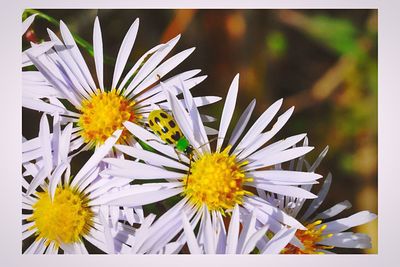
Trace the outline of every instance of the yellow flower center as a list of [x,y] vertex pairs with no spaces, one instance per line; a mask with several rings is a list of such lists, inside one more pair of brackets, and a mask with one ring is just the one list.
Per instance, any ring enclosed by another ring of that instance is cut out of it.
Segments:
[[[132,122],[141,117],[135,114],[133,107],[135,105],[135,101],[129,100],[117,93],[115,89],[108,92],[98,92],[97,94],[93,95],[91,99],[82,101],[82,106],[80,110],[82,114],[79,118],[78,123],[81,129],[81,135],[86,143],[91,143],[94,145],[100,145],[104,143],[106,139],[112,135],[115,130],[123,128],[123,122],[128,121],[132,121]],[[126,140],[129,135],[128,131],[124,130],[120,140]]]
[[322,232],[326,229],[327,225],[323,225],[318,228],[316,227],[322,223],[321,219],[314,222],[306,226],[307,230],[297,230],[295,234],[297,238],[301,241],[304,246],[304,249],[301,249],[289,243],[281,252],[283,254],[325,254],[322,252],[316,250],[325,249],[332,249],[332,246],[327,246],[316,244],[326,238],[330,238],[333,234],[323,235],[322,236]]
[[40,192],[38,194],[38,200],[33,206],[33,214],[26,220],[35,222],[31,228],[36,230],[37,239],[45,239],[47,244],[54,242],[58,246],[62,243],[73,243],[79,241],[82,237],[89,233],[90,228],[93,224],[93,219],[94,213],[89,207],[87,198],[75,190],[69,187],[62,188],[60,185],[57,189],[53,200],[51,200],[50,195],[48,191]]
[[183,194],[188,197],[190,202],[199,208],[201,207],[203,203],[206,204],[209,210],[215,210],[223,213],[227,209],[232,209],[237,204],[242,204],[243,196],[246,195],[251,195],[252,193],[243,189],[244,183],[252,181],[254,179],[246,177],[241,168],[245,163],[237,164],[235,155],[229,155],[230,145],[222,152],[202,155],[201,158],[192,163],[190,174],[183,179],[186,186]]

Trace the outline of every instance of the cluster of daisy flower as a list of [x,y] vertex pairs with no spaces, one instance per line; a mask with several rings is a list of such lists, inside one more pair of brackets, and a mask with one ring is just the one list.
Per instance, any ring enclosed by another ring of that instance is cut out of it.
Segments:
[[[367,223],[377,217],[366,210],[344,218],[334,218],[351,206],[347,200],[319,213],[316,212],[326,196],[332,180],[331,173],[324,177],[314,172],[328,151],[327,147],[312,164],[304,156],[314,148],[309,146],[306,134],[300,134],[275,142],[270,141],[283,127],[292,115],[294,108],[290,108],[277,117],[283,101],[279,100],[266,109],[253,125],[248,125],[257,101],[249,104],[235,124],[232,120],[239,91],[239,74],[234,77],[227,93],[218,130],[204,125],[216,119],[199,113],[198,107],[211,104],[222,99],[215,96],[192,97],[191,89],[204,80],[207,76],[198,76],[200,70],[189,70],[166,79],[163,78],[191,54],[195,48],[188,49],[167,58],[181,36],[149,49],[131,68],[125,69],[138,32],[139,20],[135,20],[124,37],[117,56],[111,83],[105,84],[103,70],[103,47],[100,23],[96,17],[93,32],[93,51],[96,78],[92,75],[68,27],[61,20],[60,27],[61,38],[48,29],[49,40],[33,46],[22,53],[22,67],[34,66],[34,71],[22,70],[22,106],[42,113],[38,136],[29,140],[22,138],[22,237],[25,247],[23,252],[28,254],[91,253],[94,249],[111,254],[171,254],[175,253],[212,254],[309,254],[332,253],[332,248],[370,248],[371,242],[367,235],[348,231],[352,227]],[[86,150],[91,156],[83,166],[71,167],[77,155]],[[35,17],[31,16],[23,22],[23,34]],[[318,195],[312,193],[312,186],[322,182]]]

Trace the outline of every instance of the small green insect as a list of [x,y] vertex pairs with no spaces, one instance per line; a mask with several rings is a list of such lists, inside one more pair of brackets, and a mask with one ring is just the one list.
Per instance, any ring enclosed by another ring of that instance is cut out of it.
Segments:
[[183,134],[172,116],[164,111],[160,109],[161,110],[154,110],[149,114],[148,121],[150,127],[154,133],[158,135],[161,139],[167,143],[175,146],[176,150],[189,156],[193,153],[193,147],[189,143],[189,142]]
[[[174,145],[179,159],[179,152],[184,154],[190,159],[188,177],[189,178],[191,164],[193,156],[194,149],[186,138],[182,133],[176,122],[172,116],[166,112],[160,109],[149,112],[148,123],[152,131],[157,135],[165,142],[169,144]],[[186,187],[188,183],[188,178],[187,180]]]

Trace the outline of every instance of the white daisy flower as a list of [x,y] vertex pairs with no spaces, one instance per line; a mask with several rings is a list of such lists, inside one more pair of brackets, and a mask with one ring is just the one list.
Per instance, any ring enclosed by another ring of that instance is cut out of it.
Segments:
[[[152,108],[151,105],[155,103],[168,108],[165,95],[161,91],[158,81],[183,61],[193,52],[194,48],[187,49],[173,56],[162,62],[177,43],[180,37],[179,35],[165,44],[158,45],[144,54],[124,76],[123,73],[137,35],[139,24],[139,19],[135,20],[128,31],[122,43],[116,60],[112,82],[109,86],[105,85],[103,78],[103,52],[102,35],[98,18],[94,21],[93,40],[94,59],[97,79],[96,83],[67,26],[61,20],[60,27],[62,42],[52,31],[48,30],[51,42],[34,46],[32,51],[27,53],[28,58],[32,61],[39,71],[27,71],[22,73],[23,79],[23,107],[45,112],[49,114],[59,113],[62,117],[62,123],[74,122],[74,126],[72,130],[72,148],[76,149],[85,145],[82,149],[88,149],[102,145],[107,138],[117,129],[123,129],[123,121],[129,121],[142,126]],[[171,93],[178,94],[178,90],[174,86],[178,80],[183,80],[186,87],[191,88],[204,80],[206,76],[193,77],[201,70],[191,70],[172,77],[164,82],[170,86]],[[195,100],[198,105],[204,105],[219,101],[219,97],[208,96],[199,97]],[[124,129],[118,143],[126,143],[130,144],[134,141],[133,135]]]
[[[201,216],[204,205],[211,214],[213,223],[223,225],[223,216],[237,205],[241,207],[240,212],[251,212],[257,208],[256,217],[260,225],[268,224],[271,231],[276,233],[283,228],[282,224],[301,229],[306,229],[299,222],[270,203],[251,193],[257,188],[294,197],[311,198],[317,197],[309,191],[296,187],[300,184],[314,184],[321,176],[311,172],[272,170],[267,168],[276,164],[288,161],[303,155],[310,151],[313,147],[290,148],[304,138],[305,134],[297,135],[264,147],[266,143],[282,128],[293,112],[293,107],[280,116],[269,131],[263,132],[279,110],[283,100],[278,101],[265,111],[252,127],[241,137],[254,109],[255,101],[253,101],[242,115],[229,140],[225,136],[234,110],[238,88],[239,75],[233,81],[227,96],[218,133],[217,149],[212,151],[195,102],[188,90],[184,89],[185,100],[189,109],[189,114],[184,108],[182,103],[172,94],[168,93],[174,117],[184,135],[193,147],[195,152],[191,160],[185,155],[177,156],[173,146],[157,143],[158,137],[130,122],[124,123],[125,127],[143,141],[160,153],[155,153],[124,145],[117,145],[116,148],[127,155],[144,161],[145,163],[123,159],[107,158],[103,161],[110,164],[110,168],[100,174],[105,177],[124,177],[137,180],[165,179],[167,181],[132,185],[128,188],[97,199],[96,204],[124,206],[144,205],[164,200],[178,195],[183,199],[166,213],[160,223],[159,232],[155,232],[155,236],[163,234],[167,240],[162,247],[172,238],[183,228],[181,213],[185,213],[189,221],[197,221],[202,218],[201,224],[205,224],[205,216]],[[166,225],[173,225],[175,230],[166,232]],[[193,223],[194,229],[198,223]],[[228,141],[224,148],[224,141]]]
[[[260,190],[258,192],[262,198],[266,199],[271,203],[275,203],[278,208],[282,209],[288,214],[296,218],[305,225],[307,229],[303,230],[297,229],[295,236],[298,242],[290,244],[281,252],[287,254],[317,254],[334,253],[329,250],[335,247],[344,248],[358,248],[363,249],[371,247],[371,240],[369,236],[365,234],[351,232],[346,230],[367,223],[375,219],[378,216],[368,211],[362,211],[345,218],[333,219],[345,210],[351,208],[351,204],[347,200],[339,203],[324,211],[317,213],[316,212],[325,199],[329,190],[332,180],[332,174],[328,173],[317,196],[312,202],[305,205],[306,199],[302,198],[290,197],[277,194],[266,193]],[[328,146],[321,153],[313,164],[311,165],[302,157],[296,161],[292,160],[288,169],[300,171],[304,168],[310,172],[314,172],[328,152]],[[306,190],[311,191],[312,185],[301,185],[301,187]],[[308,141],[306,137],[303,145],[308,146]],[[300,212],[304,206],[305,210]]]
[[[99,249],[107,253],[123,253],[130,250],[130,246],[126,244],[126,240],[130,240],[135,229],[121,222],[126,220],[131,224],[141,223],[144,219],[141,207],[124,208],[103,206],[93,204],[94,200],[105,195],[109,192],[118,191],[129,183],[130,179],[114,177],[110,179],[103,179],[97,174],[106,167],[100,160],[107,155],[121,134],[122,130],[117,130],[93,155],[71,180],[70,156],[68,156],[72,124],[68,124],[65,129],[61,132],[58,117],[55,115],[54,132],[50,134],[47,118],[43,115],[40,124],[39,139],[41,143],[38,151],[27,151],[22,154],[24,171],[22,182],[23,188],[22,200],[23,216],[22,238],[26,243],[34,237],[34,242],[23,252],[29,254],[51,254],[60,252],[60,248],[66,253],[88,253],[83,240],[86,240]],[[29,140],[23,143],[26,149],[33,144]]]

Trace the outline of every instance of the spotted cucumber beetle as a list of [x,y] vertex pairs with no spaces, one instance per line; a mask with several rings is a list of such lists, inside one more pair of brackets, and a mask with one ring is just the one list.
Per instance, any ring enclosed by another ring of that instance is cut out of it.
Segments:
[[165,142],[169,144],[174,145],[176,150],[189,156],[193,153],[193,147],[189,143],[189,142],[183,134],[172,116],[164,111],[160,109],[158,110],[154,110],[149,114],[148,121],[150,127],[152,131],[156,134]]
[[189,168],[187,180],[186,185],[187,187],[194,150],[186,138],[182,133],[176,122],[172,116],[163,110],[159,109],[150,112],[148,119],[148,123],[152,131],[157,135],[165,142],[169,144],[174,145],[179,159],[180,159],[179,152],[185,154],[189,159]]

